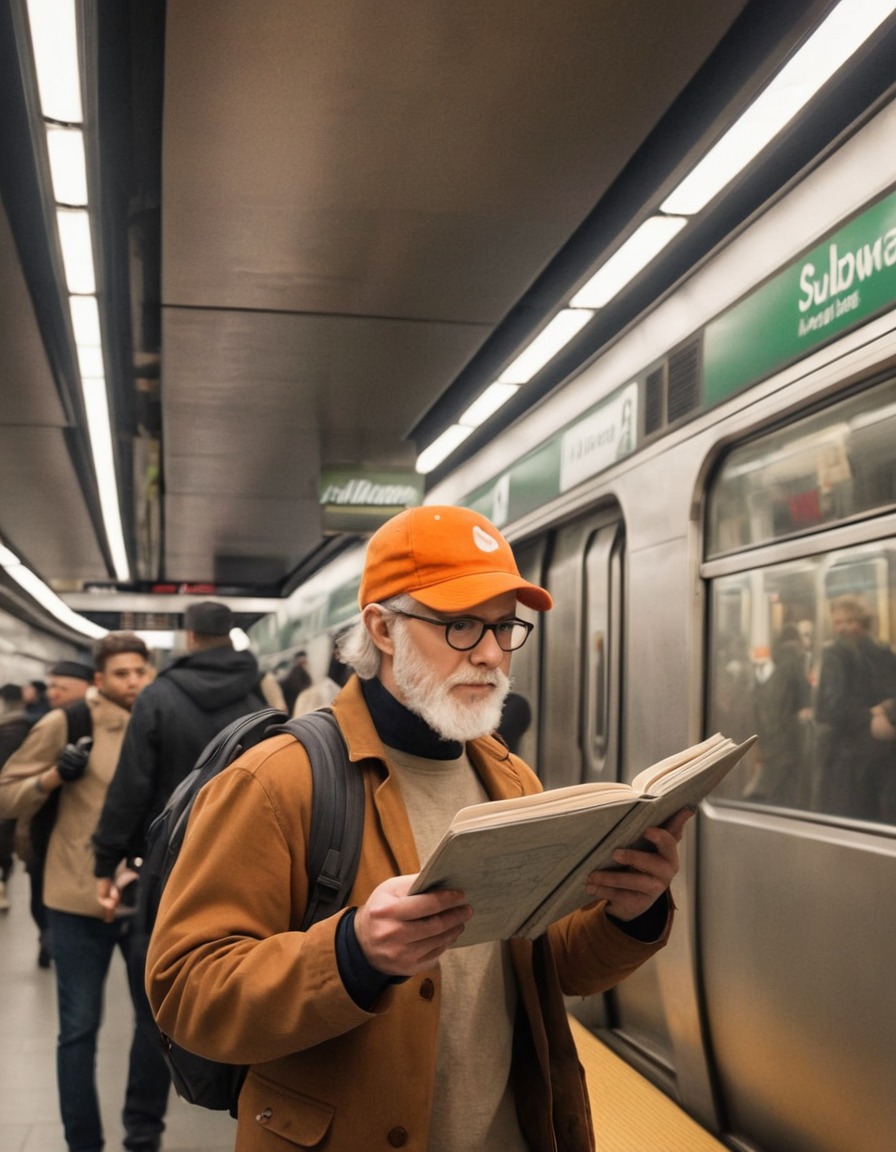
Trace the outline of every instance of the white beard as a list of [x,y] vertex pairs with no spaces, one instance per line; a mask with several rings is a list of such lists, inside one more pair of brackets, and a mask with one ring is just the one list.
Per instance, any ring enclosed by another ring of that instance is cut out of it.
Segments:
[[[392,673],[406,707],[419,716],[444,739],[465,742],[491,733],[498,727],[505,699],[511,684],[510,678],[500,669],[468,667],[445,679],[439,678],[415,649],[403,626],[399,625],[392,630],[393,650]],[[462,702],[453,696],[451,689],[460,684],[493,684],[496,690],[486,699],[477,703]]]

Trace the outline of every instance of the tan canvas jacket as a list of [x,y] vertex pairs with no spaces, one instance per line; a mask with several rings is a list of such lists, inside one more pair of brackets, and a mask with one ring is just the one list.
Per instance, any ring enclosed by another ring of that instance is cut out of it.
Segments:
[[[103,695],[94,687],[90,687],[85,698],[91,712],[93,731],[93,744],[85,773],[80,779],[61,786],[58,812],[49,843],[44,872],[44,904],[55,910],[101,918],[103,911],[97,900],[90,838],[96,826],[109,783],[114,773],[130,713]],[[36,791],[35,776],[54,766],[67,741],[67,722],[63,709],[53,709],[36,723],[22,744],[3,766],[2,777],[5,782],[0,788],[0,817],[29,818],[47,801],[47,795]]]
[[[390,988],[368,1013],[348,996],[336,968],[334,937],[340,914],[297,932],[307,898],[306,845],[309,832],[310,769],[304,752],[289,736],[277,736],[250,751],[203,790],[196,803],[185,843],[166,889],[149,952],[146,988],[161,1027],[186,1048],[221,1061],[252,1065],[240,1102],[235,1152],[283,1152],[290,1147],[344,1152],[397,1147],[426,1152],[441,993],[438,967]],[[594,1147],[587,1100],[561,994],[583,995],[606,989],[625,977],[664,944],[670,924],[658,942],[646,944],[630,939],[594,906],[564,919],[537,942],[513,941],[510,947],[521,999],[513,1068],[518,1111],[529,1143],[540,1152],[583,1152]],[[350,903],[360,905],[385,878],[420,870],[413,837],[399,791],[354,677],[333,703],[352,761],[364,775],[366,802],[363,850]],[[508,798],[541,789],[536,776],[498,741],[488,737],[469,744],[468,752],[491,798]]]

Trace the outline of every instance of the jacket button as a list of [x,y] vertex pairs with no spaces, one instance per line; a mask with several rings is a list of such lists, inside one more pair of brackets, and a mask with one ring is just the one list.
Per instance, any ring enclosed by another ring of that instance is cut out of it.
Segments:
[[387,1139],[390,1145],[397,1148],[402,1147],[407,1143],[408,1137],[407,1129],[397,1126],[389,1131]]
[[260,1123],[266,1123],[273,1115],[273,1111],[271,1107],[266,1107],[263,1111],[256,1116],[256,1121]]
[[434,984],[432,980],[426,977],[421,983],[419,993],[420,997],[426,1001],[430,1001],[433,999],[435,992]]

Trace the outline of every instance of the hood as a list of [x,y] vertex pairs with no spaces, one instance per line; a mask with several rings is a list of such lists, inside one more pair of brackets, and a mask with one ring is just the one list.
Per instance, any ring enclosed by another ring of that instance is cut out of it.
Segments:
[[252,692],[258,685],[261,673],[255,656],[250,652],[224,647],[196,653],[191,653],[179,658],[160,674],[160,679],[164,678],[174,683],[203,711],[214,712],[242,699]]

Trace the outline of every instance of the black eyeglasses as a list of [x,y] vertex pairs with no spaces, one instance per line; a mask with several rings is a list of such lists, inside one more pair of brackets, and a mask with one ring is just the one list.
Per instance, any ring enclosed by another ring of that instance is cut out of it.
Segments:
[[473,617],[458,618],[446,621],[413,614],[396,609],[390,608],[389,610],[400,616],[428,623],[444,628],[446,641],[451,648],[460,651],[469,651],[476,647],[489,630],[493,633],[500,648],[506,652],[514,651],[524,645],[535,625],[516,618],[489,623]]

